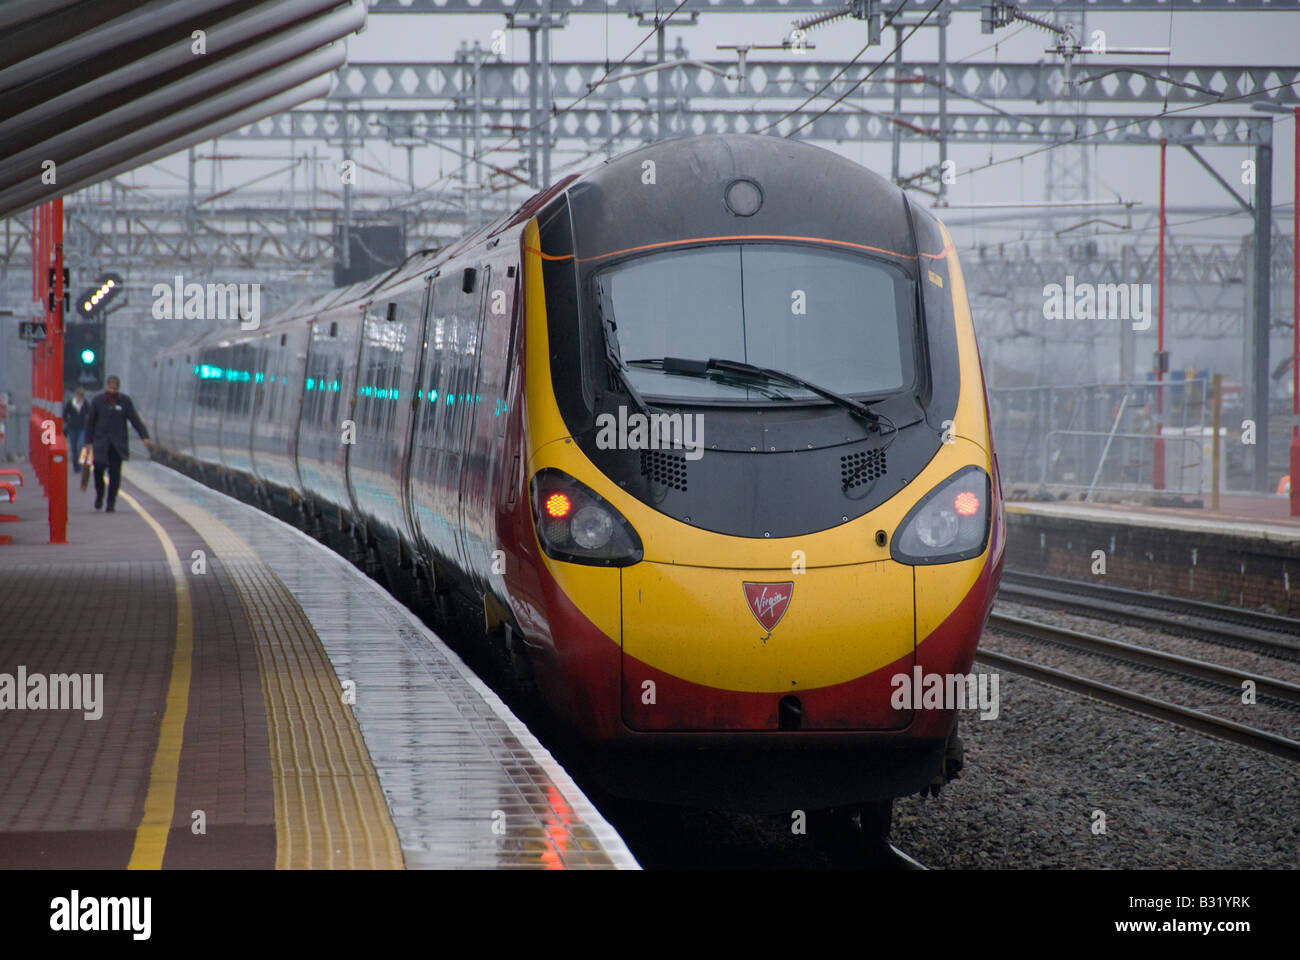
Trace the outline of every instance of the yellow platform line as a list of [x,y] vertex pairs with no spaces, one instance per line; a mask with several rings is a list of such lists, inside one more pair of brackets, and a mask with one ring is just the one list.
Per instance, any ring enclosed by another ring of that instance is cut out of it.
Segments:
[[342,702],[342,691],[332,665],[306,615],[288,589],[241,536],[208,512],[177,496],[134,470],[129,479],[190,523],[218,556],[238,593],[254,637],[268,722],[277,838],[276,868],[402,868],[400,845],[380,784],[354,715]]
[[179,766],[187,713],[192,670],[193,636],[192,604],[184,570],[172,541],[162,526],[132,497],[123,490],[118,495],[146,521],[162,545],[174,583],[177,607],[176,640],[157,746],[154,754],[141,822],[137,828],[128,869],[161,869],[174,815]]

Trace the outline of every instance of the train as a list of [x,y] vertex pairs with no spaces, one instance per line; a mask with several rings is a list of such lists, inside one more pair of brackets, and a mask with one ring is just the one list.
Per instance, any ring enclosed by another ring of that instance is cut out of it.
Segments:
[[444,249],[414,253],[393,270],[286,308],[253,331],[228,326],[182,340],[156,356],[143,398],[160,455],[176,467],[350,547],[354,561],[417,592],[495,653],[587,752],[599,781],[613,793],[669,803],[754,811],[837,810],[878,819],[896,797],[938,789],[963,763],[956,705],[898,698],[900,678],[967,677],[1000,577],[1006,527],[980,356],[957,255],[946,227],[889,181],[836,153],[799,141],[756,135],[704,135],[648,144],[561,179],[514,211]]

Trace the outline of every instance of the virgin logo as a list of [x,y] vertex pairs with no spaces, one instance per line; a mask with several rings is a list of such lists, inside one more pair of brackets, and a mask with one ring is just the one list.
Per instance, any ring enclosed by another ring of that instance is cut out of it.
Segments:
[[762,627],[770,633],[780,621],[788,609],[793,590],[793,582],[775,583],[756,583],[744,582],[743,587],[747,603],[751,611]]

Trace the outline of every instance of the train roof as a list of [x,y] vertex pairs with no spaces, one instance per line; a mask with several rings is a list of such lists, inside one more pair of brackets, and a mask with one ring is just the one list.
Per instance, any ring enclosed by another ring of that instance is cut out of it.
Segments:
[[[906,263],[915,261],[917,252],[904,191],[874,172],[829,150],[782,137],[739,134],[697,136],[648,144],[604,162],[571,182],[565,191],[573,214],[575,253],[580,262],[593,263],[605,257],[695,237],[705,240],[733,237],[763,239],[827,240]],[[673,203],[664,202],[671,191]]]
[[399,265],[352,284],[330,289],[314,296],[301,297],[279,310],[255,330],[228,329],[208,330],[186,336],[170,345],[163,353],[169,354],[213,344],[224,345],[251,341],[290,328],[306,319],[352,303],[360,303],[383,288],[394,287],[432,269],[445,257],[442,251],[424,249],[411,254]]

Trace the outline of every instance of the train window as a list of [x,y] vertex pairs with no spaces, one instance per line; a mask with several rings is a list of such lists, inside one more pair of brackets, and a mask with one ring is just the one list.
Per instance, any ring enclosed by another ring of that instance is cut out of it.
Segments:
[[281,333],[279,340],[279,345],[282,347],[286,345],[287,341],[287,334]]
[[460,298],[459,283],[453,273],[452,278],[440,278],[432,285],[428,337],[421,380],[423,387],[418,408],[420,412],[419,427],[422,445],[429,448],[437,447],[442,423],[445,419],[449,394],[448,379],[450,344],[454,335],[455,313]]
[[338,325],[337,321],[331,321],[329,329],[329,337],[333,339],[338,337]]
[[[830,389],[847,394],[886,394],[901,391],[913,379],[914,286],[901,269],[863,256],[812,246],[746,243],[717,245],[655,254],[623,262],[601,272],[592,286],[603,312],[613,311],[620,355],[626,361],[678,356],[696,359],[725,358],[788,371]],[[766,384],[760,393],[750,384],[669,373],[648,365],[631,368],[632,382],[646,395],[759,400],[772,392]],[[815,397],[812,392],[781,386],[781,396],[799,399]],[[679,296],[682,289],[693,291],[689,299]]]
[[394,322],[397,318],[397,305],[394,301],[387,304],[386,317],[386,321],[390,323]]

